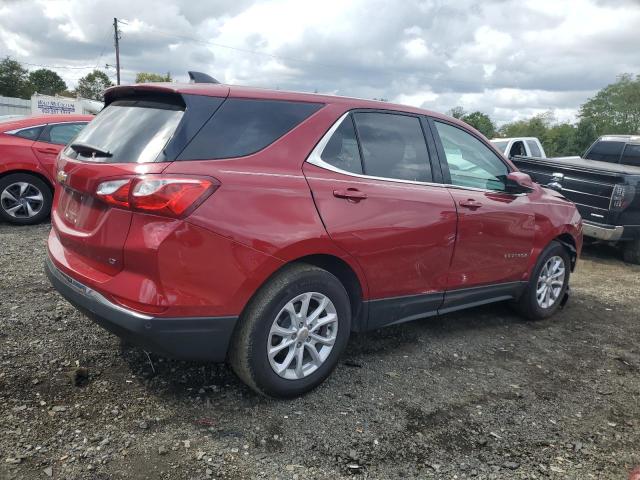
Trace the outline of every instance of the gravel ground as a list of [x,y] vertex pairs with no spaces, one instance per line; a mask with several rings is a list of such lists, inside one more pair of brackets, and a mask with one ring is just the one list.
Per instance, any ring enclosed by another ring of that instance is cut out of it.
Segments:
[[588,248],[572,281],[573,294],[568,306],[554,318],[533,324],[522,320],[501,304],[353,336],[339,367],[325,384],[307,396],[290,401],[275,401],[258,397],[241,384],[225,366],[171,361],[121,346],[118,340],[83,317],[52,290],[42,270],[48,226],[16,227],[0,223],[0,478],[67,478],[71,479],[142,478],[156,479],[257,478],[305,479],[310,478],[625,478],[640,459],[640,267],[623,264],[615,249]]

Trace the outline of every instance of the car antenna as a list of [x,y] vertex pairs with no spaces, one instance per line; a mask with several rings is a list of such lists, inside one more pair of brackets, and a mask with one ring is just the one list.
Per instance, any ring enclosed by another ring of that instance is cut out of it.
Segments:
[[202,83],[219,84],[220,82],[214,78],[209,75],[205,73],[194,71],[188,71],[189,76],[192,83]]

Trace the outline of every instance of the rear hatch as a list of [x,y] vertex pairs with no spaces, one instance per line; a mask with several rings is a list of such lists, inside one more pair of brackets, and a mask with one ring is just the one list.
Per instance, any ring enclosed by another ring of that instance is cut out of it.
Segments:
[[625,178],[626,172],[618,166],[602,162],[591,161],[578,158],[539,159],[520,157],[515,157],[513,161],[519,169],[531,176],[533,180],[542,185],[546,185],[554,180],[554,174],[562,174],[563,178],[559,182],[562,187],[561,191],[564,196],[575,203],[583,219],[602,224],[615,224],[620,210],[613,207],[612,196],[620,190],[615,187],[625,184]]
[[56,175],[60,186],[56,190],[52,220],[59,241],[68,253],[82,257],[83,262],[95,269],[111,275],[123,269],[123,250],[133,215],[130,209],[118,207],[116,202],[108,202],[96,192],[110,180],[132,178],[137,176],[161,173],[172,159],[167,154],[171,141],[180,131],[186,108],[183,98],[179,94],[167,93],[125,91],[124,95],[112,97],[108,105],[62,152],[56,168]]

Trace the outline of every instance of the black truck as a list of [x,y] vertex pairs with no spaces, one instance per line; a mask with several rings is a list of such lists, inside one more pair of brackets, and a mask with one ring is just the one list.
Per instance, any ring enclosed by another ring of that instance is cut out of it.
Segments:
[[625,261],[640,265],[640,136],[620,135],[608,135],[601,137],[593,143],[582,157],[537,158],[518,156],[510,158],[520,170],[528,174],[538,183],[556,190],[575,203],[583,218],[585,237],[622,245]]

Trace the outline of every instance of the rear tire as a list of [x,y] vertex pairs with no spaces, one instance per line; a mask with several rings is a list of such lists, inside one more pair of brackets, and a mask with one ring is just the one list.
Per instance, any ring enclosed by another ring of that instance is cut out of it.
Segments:
[[540,320],[550,317],[560,308],[568,287],[570,275],[570,257],[565,247],[557,241],[552,241],[541,253],[524,292],[514,305],[517,311],[528,320]]
[[624,243],[623,248],[623,255],[624,261],[629,263],[636,264],[640,264],[640,239],[636,239]]
[[269,396],[285,398],[298,396],[312,390],[324,381],[334,369],[348,341],[351,324],[351,311],[349,297],[342,283],[332,274],[322,269],[311,265],[301,263],[285,267],[272,278],[258,291],[243,313],[231,343],[228,358],[231,367],[241,380],[258,393]]
[[36,175],[25,173],[13,173],[0,178],[0,219],[17,225],[33,225],[41,222],[49,216],[53,199],[53,195],[49,185]]

